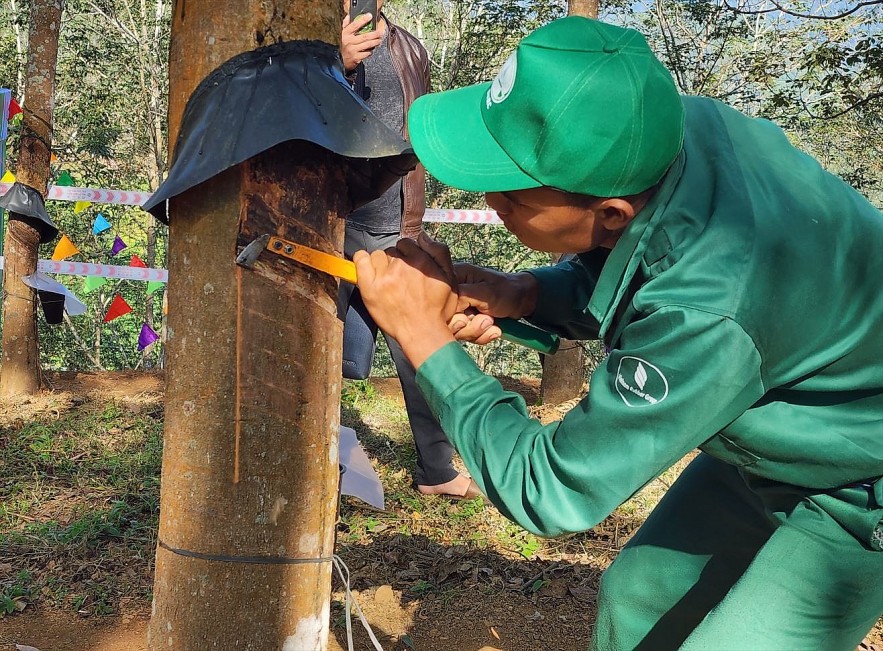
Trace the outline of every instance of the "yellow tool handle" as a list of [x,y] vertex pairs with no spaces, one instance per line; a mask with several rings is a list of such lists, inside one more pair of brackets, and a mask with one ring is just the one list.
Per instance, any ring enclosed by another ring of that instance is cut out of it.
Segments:
[[273,236],[271,236],[267,245],[268,249],[278,254],[352,283],[356,285],[357,277],[355,265],[350,261],[331,254],[326,253]]
[[[271,235],[267,245],[268,249],[278,254],[352,283],[356,285],[357,277],[355,265],[351,261],[276,237]],[[557,351],[560,341],[558,336],[528,324],[512,319],[495,319],[495,323],[501,330],[503,339],[531,348],[545,354],[553,354]]]

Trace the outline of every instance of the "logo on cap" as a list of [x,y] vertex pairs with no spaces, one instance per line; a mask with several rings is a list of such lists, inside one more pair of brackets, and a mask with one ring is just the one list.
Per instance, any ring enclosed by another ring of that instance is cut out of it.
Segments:
[[621,360],[614,380],[617,391],[625,403],[631,407],[645,407],[659,403],[667,397],[669,390],[667,380],[657,367],[639,358],[628,356],[624,356]]
[[486,102],[486,107],[489,109],[493,103],[499,103],[506,99],[510,93],[515,82],[517,63],[516,54],[513,52],[504,64],[492,83],[490,88],[487,93]]

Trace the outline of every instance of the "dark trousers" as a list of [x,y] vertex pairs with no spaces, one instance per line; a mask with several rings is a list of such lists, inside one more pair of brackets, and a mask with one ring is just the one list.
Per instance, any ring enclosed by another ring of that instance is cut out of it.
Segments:
[[[457,472],[451,464],[453,449],[425,400],[416,383],[416,372],[395,340],[383,333],[397,371],[403,394],[417,454],[417,465],[414,478],[416,484],[431,486],[447,482],[457,477]],[[345,238],[345,254],[348,259],[358,250],[365,250],[369,252],[394,246],[399,237],[397,233],[372,233],[347,227]],[[351,303],[360,301],[358,289],[349,283],[341,282],[338,300],[338,310],[342,319]]]

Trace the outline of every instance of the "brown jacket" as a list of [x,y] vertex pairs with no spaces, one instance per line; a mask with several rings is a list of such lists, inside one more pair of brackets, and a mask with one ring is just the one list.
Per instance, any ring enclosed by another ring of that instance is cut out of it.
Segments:
[[[429,59],[427,52],[419,40],[405,30],[393,24],[381,13],[387,24],[390,56],[402,86],[404,103],[403,139],[408,140],[407,123],[408,110],[415,99],[429,91],[430,84]],[[422,221],[425,210],[425,170],[419,163],[416,168],[407,174],[403,181],[403,213],[399,236],[416,238],[422,228]],[[364,84],[364,72],[357,75],[355,71],[347,75],[357,93],[362,93]]]
[[[408,110],[415,99],[429,91],[430,85],[429,58],[425,49],[418,39],[405,30],[392,24],[387,19],[390,55],[402,84],[404,101],[405,119],[403,125],[403,138],[408,141],[407,120]],[[425,210],[425,170],[421,163],[406,176],[403,182],[403,214],[401,236],[416,238],[422,227],[422,221]]]

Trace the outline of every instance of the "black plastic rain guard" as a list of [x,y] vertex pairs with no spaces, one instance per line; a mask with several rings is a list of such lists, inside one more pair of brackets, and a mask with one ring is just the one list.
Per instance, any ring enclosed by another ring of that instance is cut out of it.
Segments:
[[0,200],[0,206],[9,212],[9,219],[21,221],[36,229],[40,236],[40,244],[48,243],[58,235],[58,229],[52,221],[46,210],[44,198],[38,190],[16,181],[10,189]]
[[63,323],[63,318],[65,302],[65,295],[60,293],[43,290],[37,290],[38,297],[47,323],[51,325],[57,325]]
[[378,197],[394,182],[416,166],[417,159],[410,145],[396,132],[387,127],[352,90],[346,80],[337,48],[321,41],[288,41],[242,53],[224,63],[201,82],[188,101],[175,147],[173,162],[168,176],[143,208],[167,224],[166,201],[234,166],[283,142],[291,140],[308,141],[349,159],[348,186],[353,209]]

